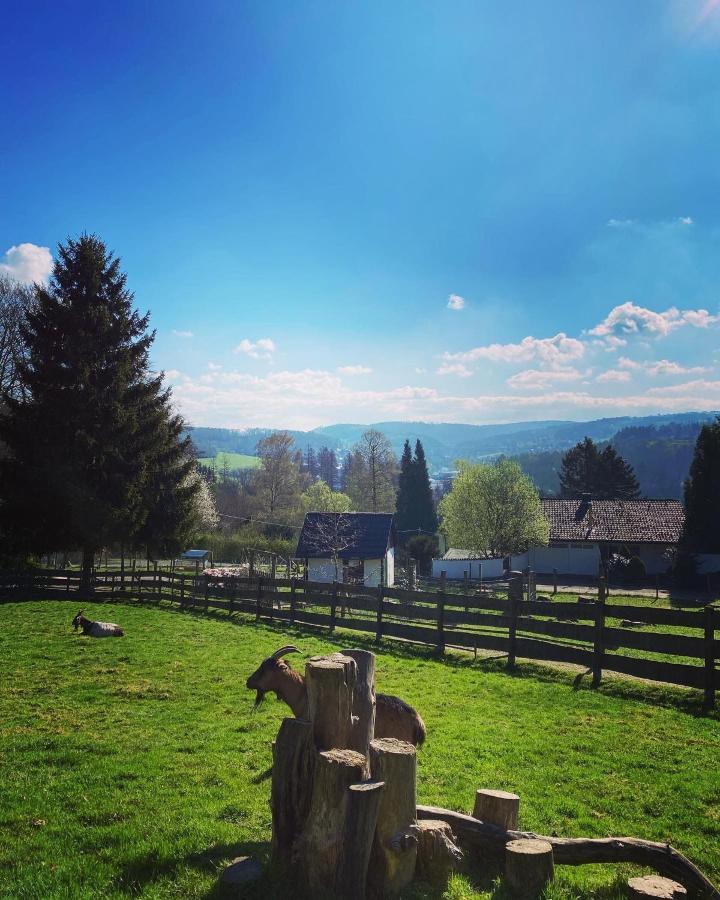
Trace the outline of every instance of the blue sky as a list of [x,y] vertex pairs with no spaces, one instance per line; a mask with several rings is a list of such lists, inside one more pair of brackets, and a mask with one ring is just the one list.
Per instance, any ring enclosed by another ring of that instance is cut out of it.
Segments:
[[28,280],[47,276],[57,241],[85,230],[99,234],[121,257],[140,309],[150,309],[157,334],[153,362],[167,373],[177,404],[190,422],[209,425],[311,427],[338,421],[369,422],[392,418],[484,422],[720,408],[720,203],[720,0],[649,0],[643,3],[327,2],[128,3],[16,3],[5,10],[0,37],[0,67],[5,85],[0,152],[0,270]]

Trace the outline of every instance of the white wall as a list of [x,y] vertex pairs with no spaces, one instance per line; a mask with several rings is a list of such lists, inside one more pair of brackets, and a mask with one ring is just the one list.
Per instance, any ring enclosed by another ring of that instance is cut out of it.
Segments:
[[551,574],[555,568],[559,575],[579,575],[597,577],[601,558],[599,546],[595,544],[590,544],[583,546],[573,545],[557,547],[532,547],[528,553],[512,557],[512,569],[520,571],[527,567],[539,574]]
[[[332,560],[324,559],[308,559],[308,565],[307,576],[309,581],[324,582],[333,582],[335,579],[335,566]],[[342,562],[340,561],[338,565],[338,580],[342,580]]]
[[[335,580],[335,567],[332,559],[308,559],[308,580],[328,583]],[[382,572],[381,559],[364,560],[364,585],[371,587],[377,587],[380,583]],[[391,587],[394,583],[394,553],[392,549],[387,552],[385,563],[387,576],[386,585]],[[338,566],[338,580],[342,582],[343,572],[342,560]]]
[[394,548],[390,547],[388,550],[386,556],[386,586],[393,587],[395,580],[395,567]]
[[666,574],[671,565],[670,561],[665,555],[665,545],[659,546],[640,546],[638,554],[645,565],[646,574],[651,575],[659,575]]
[[464,573],[468,571],[468,577],[472,580],[479,580],[480,574],[480,566],[482,566],[482,580],[503,576],[503,558],[497,559],[469,560],[455,560],[433,559],[432,566],[432,575],[436,578],[440,577],[441,572],[445,570],[447,578],[461,580],[465,577]]

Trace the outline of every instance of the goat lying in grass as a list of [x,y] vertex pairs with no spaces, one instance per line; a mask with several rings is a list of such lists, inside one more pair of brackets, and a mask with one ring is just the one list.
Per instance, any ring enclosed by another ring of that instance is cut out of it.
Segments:
[[[246,683],[246,688],[256,691],[255,709],[261,704],[267,692],[275,692],[276,696],[287,704],[297,718],[307,717],[307,692],[304,676],[295,671],[281,657],[286,654],[301,651],[293,646],[285,646],[266,659],[248,679]],[[420,746],[426,738],[426,729],[423,721],[415,709],[398,697],[377,693],[376,700],[375,738],[395,738]]]
[[73,620],[72,625],[77,632],[78,627],[82,628],[83,634],[94,637],[122,637],[124,633],[121,627],[113,623],[91,621],[83,615],[82,609]]

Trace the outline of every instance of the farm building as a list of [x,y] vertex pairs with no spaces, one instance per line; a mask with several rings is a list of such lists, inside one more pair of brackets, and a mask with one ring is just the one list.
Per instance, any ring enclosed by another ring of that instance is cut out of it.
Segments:
[[[649,575],[665,573],[669,567],[668,551],[677,547],[684,523],[684,512],[681,502],[674,500],[592,500],[588,495],[580,499],[542,499],[542,507],[550,526],[549,545],[530,548],[528,552],[511,558],[507,563],[514,570],[528,567],[536,572],[550,574],[556,569],[559,575],[597,576],[601,562],[613,553],[622,552],[641,558]],[[458,575],[450,573],[454,560],[433,560],[433,575],[444,569],[449,577],[464,578],[463,569],[469,570],[469,577],[476,578],[480,576],[466,551],[454,550],[455,560],[464,555],[465,560]],[[499,564],[500,560],[483,560],[483,578],[491,577],[490,566]]]
[[296,558],[304,562],[308,580],[324,582],[362,583],[368,586],[386,585],[391,587],[394,583],[394,557],[396,538],[392,515],[385,513],[340,513],[308,512],[305,517],[297,548]]

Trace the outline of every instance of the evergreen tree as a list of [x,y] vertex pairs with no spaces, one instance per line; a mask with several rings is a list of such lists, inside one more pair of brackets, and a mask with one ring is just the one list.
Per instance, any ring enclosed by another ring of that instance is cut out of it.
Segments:
[[682,545],[689,552],[720,553],[720,416],[714,422],[703,426],[697,440],[688,478],[685,483],[685,507],[686,517]]
[[413,464],[413,514],[417,523],[415,527],[432,534],[437,531],[438,523],[424,450],[419,438],[416,442]]
[[318,476],[329,486],[331,490],[334,490],[338,482],[337,471],[337,459],[334,451],[325,446],[320,450],[317,458],[318,466]]
[[591,438],[587,437],[563,456],[559,475],[562,497],[578,498],[587,492],[594,499],[637,499],[640,495],[640,488],[632,468],[608,443],[601,452]]
[[147,332],[149,317],[137,313],[119,262],[97,237],[85,235],[60,246],[50,286],[36,288],[36,304],[27,313],[23,333],[28,355],[18,366],[20,389],[16,397],[4,396],[8,408],[0,423],[0,436],[10,451],[1,468],[3,531],[20,553],[82,549],[84,586],[88,584],[95,552],[113,542],[132,542],[158,513],[158,505],[177,495],[177,507],[162,509],[162,522],[153,527],[153,537],[181,530],[196,487],[181,488],[194,468],[189,439],[180,440],[181,420],[170,412],[170,393],[162,388],[162,377],[150,374],[148,353],[155,335]]
[[413,523],[412,503],[413,481],[413,463],[410,442],[406,439],[400,463],[400,469],[396,502],[395,522],[400,541],[404,543],[407,539],[409,531],[417,526]]

